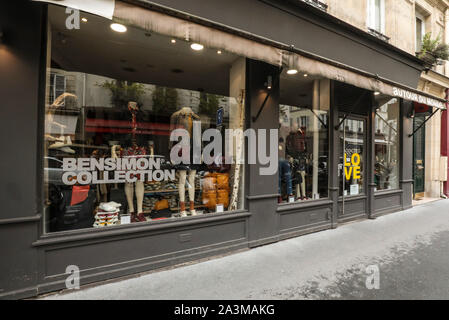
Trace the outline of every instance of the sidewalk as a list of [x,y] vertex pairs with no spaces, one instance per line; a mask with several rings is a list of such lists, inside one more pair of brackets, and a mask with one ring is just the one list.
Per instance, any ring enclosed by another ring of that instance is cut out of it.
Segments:
[[[174,269],[137,276],[131,279],[100,285],[67,293],[48,296],[43,299],[290,299],[313,298],[346,298],[345,294],[353,295],[356,290],[364,297],[365,293],[366,266],[376,264],[380,266],[381,279],[389,279],[390,285],[395,282],[396,272],[394,264],[399,261],[418,268],[421,262],[419,252],[427,252],[425,248],[431,249],[434,241],[443,235],[449,235],[449,200],[442,200],[415,207],[411,209],[370,220],[343,225],[335,230],[330,230],[296,238],[207,261]],[[446,286],[449,274],[442,271],[434,275],[444,278],[431,280]],[[408,284],[415,275],[401,272],[402,279],[397,280],[401,285]],[[431,254],[438,259],[448,256],[448,251]],[[373,298],[385,298],[379,292]],[[384,270],[388,270],[389,274],[382,278]],[[420,289],[420,294],[424,294],[425,290]],[[429,271],[423,270],[426,277]],[[426,257],[428,263],[433,259]],[[389,291],[384,294],[394,294]],[[445,291],[439,295],[449,293]],[[443,244],[448,242],[444,239]]]

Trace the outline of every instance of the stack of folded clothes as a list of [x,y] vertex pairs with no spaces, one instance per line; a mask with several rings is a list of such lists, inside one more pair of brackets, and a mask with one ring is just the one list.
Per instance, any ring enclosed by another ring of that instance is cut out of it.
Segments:
[[120,208],[121,204],[111,201],[113,202],[102,203],[101,202],[96,211],[95,220],[93,227],[103,227],[115,225],[119,224],[119,218]]

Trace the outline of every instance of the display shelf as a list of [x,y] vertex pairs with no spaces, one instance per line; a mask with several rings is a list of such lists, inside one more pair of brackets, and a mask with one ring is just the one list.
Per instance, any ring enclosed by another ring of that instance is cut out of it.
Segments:
[[[194,205],[194,208],[197,209],[201,208],[205,208],[205,206],[200,204],[201,205]],[[180,207],[176,207],[178,208],[170,208],[171,211],[180,211]],[[189,208],[189,207],[186,203],[186,210],[190,209]]]
[[[170,193],[179,192],[179,189],[166,189],[164,190],[160,190],[148,191],[144,191],[144,194],[145,196],[150,195],[164,193]],[[201,188],[196,188],[195,191],[201,191]]]

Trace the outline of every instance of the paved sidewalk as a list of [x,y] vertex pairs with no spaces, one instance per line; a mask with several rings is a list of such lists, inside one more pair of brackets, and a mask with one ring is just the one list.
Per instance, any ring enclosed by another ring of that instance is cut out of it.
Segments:
[[[169,270],[138,276],[134,278],[101,285],[68,293],[44,297],[44,299],[307,299],[356,299],[360,298],[375,299],[415,298],[420,299],[449,299],[449,200],[441,200],[389,215],[373,220],[368,220],[344,225],[335,230],[330,230],[296,238],[212,260]],[[367,277],[366,268],[371,265],[378,265],[380,273],[380,290],[367,290],[365,283]]]

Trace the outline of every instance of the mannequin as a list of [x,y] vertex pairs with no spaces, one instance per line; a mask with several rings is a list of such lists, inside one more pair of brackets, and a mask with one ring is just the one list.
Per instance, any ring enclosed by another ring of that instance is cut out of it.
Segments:
[[[72,143],[70,136],[64,136],[64,132],[67,126],[54,121],[54,114],[53,109],[57,109],[64,105],[66,98],[72,98],[76,100],[78,98],[74,94],[68,93],[64,93],[57,97],[54,101],[46,115],[46,126],[47,126],[46,130],[45,139],[54,143],[49,146],[49,148],[57,148],[66,153],[75,154],[75,151],[69,147]],[[50,134],[52,126],[57,127],[60,131],[60,135],[57,139]]]
[[[126,182],[124,188],[127,201],[128,205],[128,209],[131,216],[131,222],[143,222],[147,220],[143,213],[144,184],[143,181],[138,180],[133,183]],[[146,151],[144,147],[139,147],[136,142],[136,138],[135,137],[137,129],[136,115],[138,110],[137,103],[135,102],[128,102],[128,108],[132,115],[132,139],[131,146],[125,149],[120,149],[120,157],[137,157],[146,155]],[[137,203],[137,216],[134,208],[134,192],[135,192]],[[115,148],[113,148],[118,146],[112,146],[115,154]]]
[[[181,217],[187,216],[187,213],[185,203],[185,185],[187,181],[190,205],[189,207],[190,211],[190,215],[195,216],[196,212],[194,205],[195,197],[195,178],[197,169],[197,165],[193,164],[193,145],[192,141],[193,137],[193,122],[200,120],[200,117],[194,113],[190,107],[184,107],[172,114],[170,121],[170,131],[177,129],[185,129],[189,136],[190,146],[182,146],[185,147],[189,147],[190,151],[190,164],[185,164],[181,163],[175,166],[179,174],[179,182],[178,186],[179,194],[180,211]],[[170,141],[169,148],[170,150],[173,146],[173,141]]]
[[287,193],[288,197],[293,196],[292,189],[292,174],[290,164],[286,159],[287,158],[286,151],[286,139],[288,134],[289,128],[279,123],[279,136],[278,157],[279,161],[278,165],[279,185],[279,193],[280,195],[278,199],[278,203],[282,203],[282,178],[284,178],[287,188]]
[[300,175],[301,179],[300,178],[300,183],[296,185],[296,192],[297,198],[303,200],[307,199],[306,192],[305,184],[306,172],[305,170],[306,166],[306,160],[305,156],[302,156],[299,160],[298,174]]
[[306,192],[306,181],[305,183],[306,173],[307,155],[306,150],[305,131],[301,128],[294,124],[290,133],[287,138],[286,144],[287,154],[296,160],[295,173],[298,182],[296,185],[296,195],[298,199],[302,200],[307,199]]

